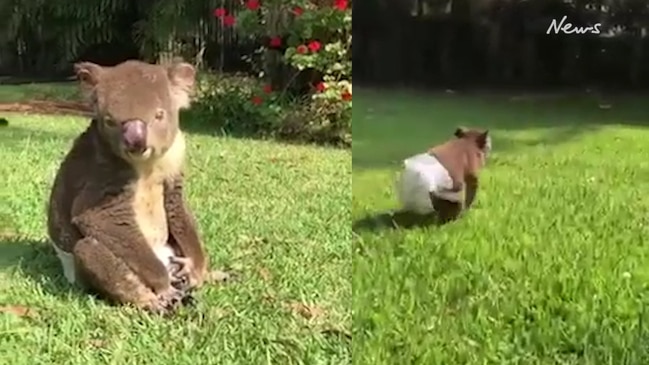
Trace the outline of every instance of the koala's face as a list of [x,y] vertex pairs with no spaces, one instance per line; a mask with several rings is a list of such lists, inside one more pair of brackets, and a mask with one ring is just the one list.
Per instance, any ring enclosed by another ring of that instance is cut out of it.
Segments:
[[492,148],[492,144],[491,137],[488,130],[466,129],[468,128],[458,127],[454,134],[458,139],[465,139],[470,141],[475,144],[482,153],[485,159],[490,153]]
[[75,70],[81,84],[93,107],[94,117],[98,121],[101,134],[116,153],[131,162],[153,159],[162,155],[171,147],[178,131],[178,117],[180,109],[189,106],[189,98],[195,81],[195,69],[187,63],[178,62],[168,66],[148,64],[140,61],[127,61],[113,67],[104,67],[88,62],[76,64]]

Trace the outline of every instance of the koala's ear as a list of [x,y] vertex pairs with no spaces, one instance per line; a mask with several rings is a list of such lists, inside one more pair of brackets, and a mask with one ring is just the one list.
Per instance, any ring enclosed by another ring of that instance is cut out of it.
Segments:
[[490,145],[490,141],[489,132],[490,131],[486,130],[485,131],[479,134],[477,140],[478,147],[481,149],[483,149],[489,145]]
[[467,130],[465,127],[459,126],[456,130],[454,134],[456,138],[461,138],[465,135]]
[[174,101],[177,108],[187,108],[190,104],[190,99],[193,93],[195,82],[196,70],[191,64],[184,62],[180,59],[174,59],[174,61],[171,65],[167,66],[167,74],[171,84],[171,90]]
[[91,62],[81,62],[74,64],[74,71],[82,87],[94,87],[99,81],[99,79],[103,70],[101,66]]
[[91,62],[81,62],[74,64],[73,68],[77,78],[79,80],[79,84],[82,94],[88,101],[92,102],[93,99],[92,96],[93,91],[99,82],[101,76],[104,71],[103,67]]

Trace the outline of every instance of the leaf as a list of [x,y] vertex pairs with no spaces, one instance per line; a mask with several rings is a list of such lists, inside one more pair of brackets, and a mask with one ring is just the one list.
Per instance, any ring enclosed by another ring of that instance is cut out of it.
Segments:
[[216,284],[220,284],[230,282],[236,279],[236,275],[230,272],[218,270],[213,270],[207,274],[205,281],[208,283]]
[[265,267],[261,267],[258,271],[259,274],[264,281],[269,281],[272,279],[272,275],[270,271],[266,268]]
[[267,303],[271,303],[275,301],[276,299],[276,293],[271,289],[262,295],[262,301]]
[[340,71],[344,69],[343,65],[339,62],[335,62],[331,67],[332,70],[335,71]]
[[231,311],[227,309],[216,307],[215,308],[211,308],[210,311],[209,310],[211,316],[217,319],[221,319],[231,314]]
[[108,344],[108,341],[103,339],[90,339],[88,342],[89,345],[97,349],[106,348]]
[[37,316],[36,312],[32,309],[24,306],[14,305],[12,306],[0,306],[0,313],[10,313],[19,317],[24,317],[33,318]]
[[295,314],[300,316],[306,319],[310,320],[318,318],[324,315],[325,311],[321,308],[317,306],[313,305],[309,305],[301,302],[292,302],[288,304],[289,309]]

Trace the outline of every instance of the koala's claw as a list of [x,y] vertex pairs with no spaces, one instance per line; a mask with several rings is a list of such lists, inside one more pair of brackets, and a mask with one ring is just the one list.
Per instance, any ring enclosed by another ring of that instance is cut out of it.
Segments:
[[187,292],[183,290],[179,290],[171,286],[169,289],[162,293],[158,295],[156,301],[149,309],[154,313],[161,314],[165,315],[172,314],[182,305],[184,299],[187,295]]
[[172,277],[188,277],[191,273],[193,269],[193,264],[190,258],[174,256],[170,258],[169,271]]
[[189,288],[189,279],[188,275],[186,275],[179,277],[174,275],[172,278],[171,285],[176,289],[180,291],[187,291]]

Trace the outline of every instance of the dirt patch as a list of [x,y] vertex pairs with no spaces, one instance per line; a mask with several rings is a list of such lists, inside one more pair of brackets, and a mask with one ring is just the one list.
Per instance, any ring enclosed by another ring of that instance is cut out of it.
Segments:
[[90,115],[90,110],[83,102],[61,101],[39,101],[35,100],[31,101],[10,103],[0,103],[0,112],[12,112],[38,114],[59,115],[73,115],[86,116]]

